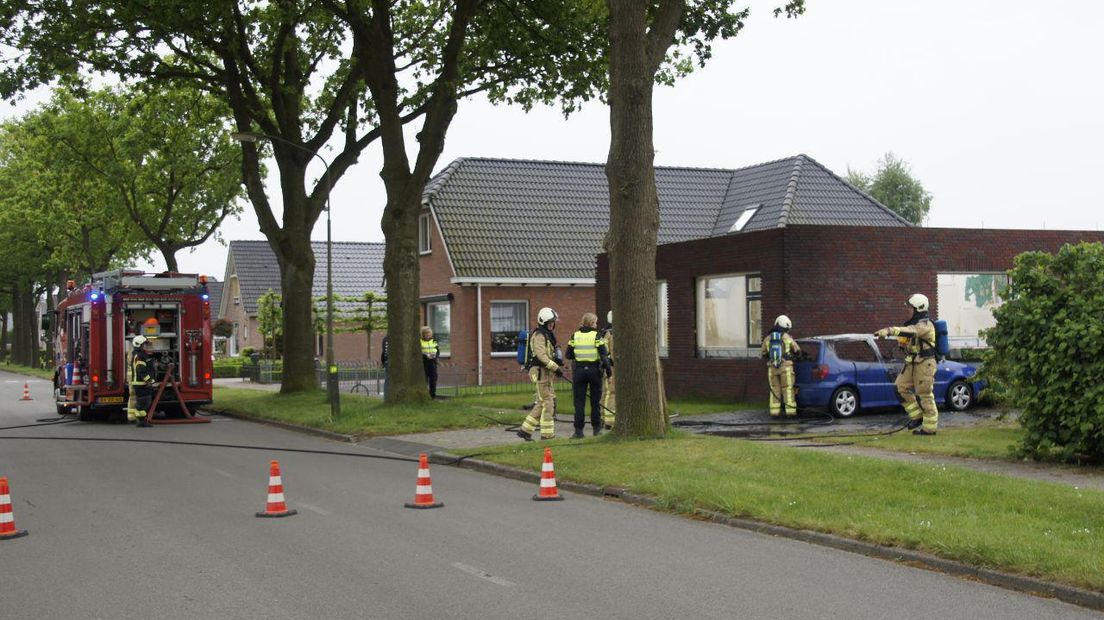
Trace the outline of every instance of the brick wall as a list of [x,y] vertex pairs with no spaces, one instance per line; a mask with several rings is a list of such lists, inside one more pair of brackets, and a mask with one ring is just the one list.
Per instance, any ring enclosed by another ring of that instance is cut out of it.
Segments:
[[420,257],[420,293],[423,300],[451,294],[451,356],[441,361],[441,382],[450,381],[474,384],[477,378],[478,360],[478,323],[476,311],[477,297],[482,296],[482,326],[484,383],[526,381],[516,361],[516,352],[501,357],[492,355],[491,337],[490,306],[492,301],[528,301],[528,327],[535,326],[538,311],[545,306],[552,307],[562,317],[555,332],[560,343],[564,348],[584,312],[595,312],[595,289],[591,286],[506,286],[482,285],[480,294],[474,285],[458,285],[450,282],[453,275],[440,233],[434,224],[431,245],[432,253]]
[[[668,395],[709,395],[740,400],[766,400],[764,363],[757,359],[697,359],[695,280],[700,276],[755,272],[762,275],[763,298],[762,317],[766,328],[778,314],[787,314],[794,321],[794,336],[870,331],[905,321],[910,314],[903,304],[911,292],[925,292],[937,309],[937,274],[944,273],[1000,272],[1009,269],[1016,255],[1029,250],[1056,251],[1065,243],[1104,241],[1104,233],[1077,231],[994,230],[919,228],[793,226],[779,229],[659,246],[657,254],[657,278],[668,282],[669,355],[663,362]],[[609,308],[608,265],[605,255],[599,257],[596,294],[602,315]]]

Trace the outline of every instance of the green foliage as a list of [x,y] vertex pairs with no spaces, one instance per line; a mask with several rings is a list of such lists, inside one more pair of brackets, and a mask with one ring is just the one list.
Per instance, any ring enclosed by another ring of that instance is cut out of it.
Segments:
[[239,351],[239,358],[247,360],[249,359],[251,355],[255,354],[257,352],[256,348],[252,347],[245,347]]
[[269,288],[265,293],[260,296],[257,302],[257,312],[258,330],[262,336],[266,351],[273,352],[277,347],[279,338],[282,334],[283,318],[282,295]]
[[1026,431],[1021,447],[1022,454],[1037,458],[1052,457],[1067,461],[1100,461],[1104,455],[1104,312],[1104,246],[1098,242],[1063,246],[1056,255],[1030,251],[1017,257],[1010,274],[1011,284],[1002,295],[1006,301],[993,312],[998,324],[984,334],[991,350],[986,354],[983,371],[1000,395],[1022,410],[1020,421]]
[[924,188],[920,181],[912,176],[908,163],[888,152],[879,162],[877,170],[871,175],[849,168],[846,177],[847,181],[871,195],[877,200],[913,224],[920,225],[924,222],[930,209],[932,197]]

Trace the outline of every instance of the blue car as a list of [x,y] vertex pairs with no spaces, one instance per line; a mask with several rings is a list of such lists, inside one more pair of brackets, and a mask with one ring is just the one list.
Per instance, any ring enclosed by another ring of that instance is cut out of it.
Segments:
[[[879,340],[868,334],[841,334],[797,339],[805,358],[795,362],[798,408],[822,408],[839,417],[849,417],[861,409],[899,407],[894,381],[904,365],[903,354],[895,340]],[[984,383],[976,378],[977,366],[953,361],[943,361],[938,364],[935,380],[934,395],[938,406],[961,412],[973,405]]]

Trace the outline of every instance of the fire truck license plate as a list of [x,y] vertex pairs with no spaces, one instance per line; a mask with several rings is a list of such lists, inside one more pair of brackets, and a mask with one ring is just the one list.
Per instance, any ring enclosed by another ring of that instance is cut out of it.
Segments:
[[102,404],[117,404],[125,402],[122,396],[114,396],[112,397],[102,397],[97,399],[97,403]]

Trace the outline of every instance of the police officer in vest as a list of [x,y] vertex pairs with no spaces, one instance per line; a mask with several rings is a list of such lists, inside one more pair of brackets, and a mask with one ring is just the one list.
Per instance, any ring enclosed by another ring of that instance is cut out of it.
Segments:
[[557,347],[554,331],[558,315],[549,307],[540,308],[537,319],[538,327],[533,331],[528,340],[526,369],[535,386],[537,399],[536,403],[523,422],[517,435],[527,441],[531,441],[539,421],[541,439],[553,439],[555,431],[554,422],[555,395],[552,385],[554,376],[564,377],[562,366],[556,355]]
[[569,341],[565,357],[575,360],[574,371],[572,378],[574,402],[574,438],[582,438],[585,424],[585,412],[587,396],[589,390],[591,409],[591,425],[595,436],[600,434],[603,422],[600,407],[602,392],[602,376],[611,374],[611,365],[606,345],[597,330],[597,315],[588,312],[581,317],[580,326]]
[[792,327],[792,321],[785,315],[779,315],[774,322],[774,328],[762,342],[761,351],[762,357],[768,360],[769,412],[771,417],[779,417],[783,409],[787,417],[797,416],[797,408],[794,386],[795,380],[793,361],[801,354],[800,348],[788,332]]
[[605,344],[609,356],[610,364],[605,370],[605,376],[603,384],[601,406],[604,425],[606,429],[612,429],[615,422],[616,403],[615,398],[615,380],[613,376],[612,369],[614,362],[614,347],[613,314],[611,309],[607,314],[607,327],[599,333],[599,337]]
[[928,315],[929,301],[924,294],[914,293],[906,302],[913,312],[912,317],[903,326],[883,328],[874,333],[879,338],[897,336],[906,354],[904,367],[895,382],[898,395],[909,418],[908,428],[913,430],[914,435],[935,435],[938,424],[938,412],[934,397],[934,383],[937,366],[936,329]]
[[153,389],[154,380],[149,367],[149,360],[152,344],[145,336],[139,335],[134,337],[132,344],[133,349],[128,370],[129,397],[127,409],[127,416],[128,422],[137,420],[139,427],[151,427],[151,423],[147,421],[146,416],[152,403]]
[[421,341],[420,341],[423,365],[424,370],[428,385],[431,399],[436,399],[436,392],[438,377],[438,365],[439,347],[437,342],[433,337],[433,333],[430,327],[426,326],[421,328]]

